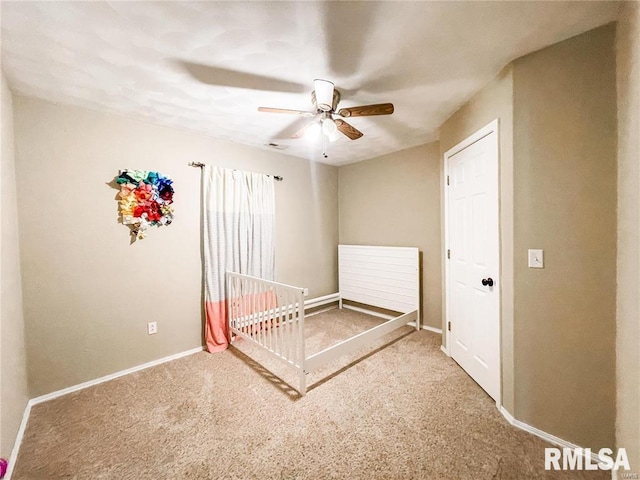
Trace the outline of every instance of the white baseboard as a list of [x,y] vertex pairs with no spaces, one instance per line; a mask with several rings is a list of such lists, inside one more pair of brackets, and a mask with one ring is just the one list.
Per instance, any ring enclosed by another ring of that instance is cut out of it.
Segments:
[[[498,409],[507,421],[512,425],[518,428],[534,435],[550,443],[560,447],[573,449],[580,448],[579,446],[560,438],[536,428],[516,419],[502,406]],[[597,453],[591,453],[591,458],[594,463],[600,462],[600,458]]]
[[443,353],[447,356],[449,357],[450,356],[447,350],[444,345],[441,345],[440,348]]
[[30,400],[31,405],[35,405],[47,401],[102,383],[142,370],[174,360],[200,352],[205,347],[198,347],[193,349],[168,356],[134,367],[88,381],[34,398]]
[[422,329],[435,333],[442,335],[442,330],[437,328],[425,325],[424,326],[423,324]]
[[501,406],[498,408],[500,412],[504,417],[511,425],[515,425],[516,420],[515,419],[503,406]]
[[203,351],[204,347],[198,347],[193,349],[175,354],[124,370],[73,386],[43,395],[29,400],[26,406],[20,426],[17,434],[8,464],[8,468],[4,478],[6,480],[10,480],[18,455],[20,447],[26,428],[32,407],[36,405],[68,394],[77,391],[96,385],[139,371],[171,361]]
[[19,427],[11,454],[8,463],[8,468],[3,479],[10,480],[12,475],[19,451],[29,418],[32,405],[31,401],[32,400],[28,401],[24,411],[21,423]]
[[305,310],[308,309],[313,308],[331,303],[339,302],[340,298],[340,293],[333,293],[335,294],[324,295],[326,296],[309,299],[304,301],[304,306]]
[[319,310],[315,311],[311,313],[305,313],[305,318],[313,316],[318,314],[327,312],[333,310],[337,309],[337,306],[331,306],[329,307],[323,308]]

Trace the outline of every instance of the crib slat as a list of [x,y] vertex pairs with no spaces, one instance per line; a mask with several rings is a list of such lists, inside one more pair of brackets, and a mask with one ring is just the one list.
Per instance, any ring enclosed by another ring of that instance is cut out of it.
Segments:
[[277,298],[278,304],[277,310],[278,314],[278,326],[277,330],[278,342],[278,350],[280,355],[284,358],[283,337],[284,333],[283,330],[284,326],[282,320],[283,310],[282,312],[283,303],[279,294]]
[[250,332],[248,330],[248,326],[246,320],[246,313],[248,309],[248,298],[247,294],[248,286],[247,281],[243,280],[240,287],[241,291],[242,306],[241,311],[242,325],[243,333],[246,335],[250,335]]
[[290,310],[291,310],[290,314],[291,336],[290,340],[291,344],[291,359],[294,364],[297,362],[297,351],[296,347],[297,327],[295,319],[296,314],[295,309],[295,298],[290,294]]
[[244,325],[242,317],[242,313],[244,309],[244,299],[243,284],[241,281],[236,284],[236,289],[237,301],[236,299],[237,307],[237,311],[236,315],[239,327],[244,335]]
[[300,365],[300,352],[298,347],[299,345],[299,340],[301,332],[300,329],[300,311],[299,313],[300,306],[296,295],[294,298],[295,317],[296,329],[296,335],[294,340],[295,344],[296,356],[297,358],[296,365]]
[[253,315],[256,310],[255,299],[256,301],[256,293],[257,287],[255,282],[250,282],[251,288],[251,292],[249,297],[250,303],[250,309],[248,313],[248,320],[251,326],[252,338],[259,343],[258,337],[258,333],[256,328],[255,319]]
[[265,285],[263,288],[263,298],[262,300],[264,316],[265,340],[265,344],[268,349],[272,351],[271,324],[270,317],[271,319],[271,314],[269,308],[269,287]]
[[260,344],[260,334],[259,325],[256,321],[256,313],[258,309],[257,305],[258,293],[258,286],[256,282],[251,282],[252,291],[251,294],[251,308],[249,316],[250,322],[252,324],[253,336],[254,340]]
[[283,339],[283,355],[285,359],[288,359],[288,325],[287,321],[288,303],[288,298],[286,293],[282,293],[282,300],[283,304],[282,308],[283,312],[282,317]]
[[296,360],[296,351],[295,346],[296,330],[295,317],[294,300],[293,296],[289,293],[289,315],[288,319],[290,327],[290,336],[289,340],[290,352],[290,356],[291,362],[295,364]]
[[269,348],[268,335],[268,313],[266,310],[266,288],[262,283],[260,290],[260,296],[259,300],[261,316],[261,327],[263,340],[263,344],[265,348]]
[[299,317],[298,317],[300,329],[300,335],[299,339],[300,349],[300,362],[301,378],[303,379],[301,383],[301,387],[303,391],[300,392],[304,395],[306,392],[305,379],[304,375],[306,374],[304,370],[305,368],[306,357],[305,346],[305,339],[304,322],[305,318],[304,313],[304,298],[302,292],[298,292],[299,312]]
[[249,313],[249,320],[252,326],[253,332],[253,337],[255,341],[260,344],[260,332],[259,325],[257,322],[257,317],[258,307],[257,303],[258,297],[258,284],[254,282],[251,282],[252,289],[251,298],[251,310]]
[[266,295],[265,302],[267,315],[268,333],[268,338],[269,348],[271,351],[275,351],[273,341],[273,325],[272,294],[272,288],[268,287],[266,291]]
[[266,324],[266,320],[265,303],[264,293],[265,289],[263,284],[258,284],[258,289],[259,293],[257,298],[259,321],[259,327],[261,334],[261,344],[266,348],[268,348]]
[[300,348],[301,340],[304,336],[302,320],[302,311],[304,307],[302,303],[300,303],[299,294],[296,297],[296,307],[297,305],[296,314],[297,333],[296,342],[296,348],[298,360],[297,365],[301,366],[303,363],[302,351]]
[[229,288],[231,297],[230,313],[234,328],[239,328],[238,321],[238,302],[239,298],[237,286],[237,278],[231,277],[229,284]]
[[287,332],[286,339],[286,357],[289,361],[291,358],[291,333],[292,327],[291,329],[290,314],[290,304],[291,300],[290,297],[289,292],[286,292],[285,297],[286,301],[285,306],[285,316],[286,334]]
[[299,343],[300,330],[299,317],[299,306],[296,295],[294,296],[293,303],[294,314],[295,333],[293,341],[294,347],[293,347],[296,353],[296,357],[295,364],[299,365],[300,361],[299,354],[299,347],[298,349]]
[[244,300],[245,308],[243,314],[244,321],[245,325],[245,329],[250,338],[252,338],[252,331],[250,323],[248,320],[248,313],[251,307],[251,285],[248,281],[244,281]]

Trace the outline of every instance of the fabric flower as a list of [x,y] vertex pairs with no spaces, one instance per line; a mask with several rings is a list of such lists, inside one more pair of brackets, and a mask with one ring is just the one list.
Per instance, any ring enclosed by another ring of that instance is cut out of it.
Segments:
[[132,178],[133,178],[134,182],[137,183],[141,182],[147,177],[148,173],[147,171],[139,170],[135,170],[131,171],[127,171],[128,175]]
[[156,184],[158,180],[158,176],[159,176],[158,172],[149,171],[145,180],[143,181],[147,184]]
[[137,204],[136,202],[128,201],[121,201],[120,204],[120,213],[123,215],[133,215],[134,209],[136,208]]
[[120,185],[120,190],[119,194],[121,198],[124,198],[128,196],[135,190],[136,186],[135,184],[129,183],[124,183]]
[[153,202],[148,205],[147,212],[147,216],[149,221],[154,222],[160,220],[162,216],[158,205],[156,202]]
[[165,185],[159,190],[159,194],[160,198],[164,200],[169,202],[172,201],[173,194],[174,192],[173,188],[169,185]]
[[126,225],[131,225],[136,223],[137,221],[137,219],[132,215],[134,214],[123,214],[122,219],[122,223]]
[[134,191],[135,196],[138,202],[141,203],[152,199],[153,195],[153,186],[148,184],[142,183],[142,181]]
[[136,180],[131,177],[128,173],[128,171],[124,170],[116,179],[116,183],[120,184],[131,183],[135,183],[137,184]]
[[138,239],[146,238],[146,232],[149,226],[159,226],[172,224],[173,216],[173,209],[170,205],[173,201],[174,190],[172,186],[173,180],[155,171],[133,170],[123,170],[114,181],[120,186],[119,199],[119,207],[122,223],[130,227],[132,235]]

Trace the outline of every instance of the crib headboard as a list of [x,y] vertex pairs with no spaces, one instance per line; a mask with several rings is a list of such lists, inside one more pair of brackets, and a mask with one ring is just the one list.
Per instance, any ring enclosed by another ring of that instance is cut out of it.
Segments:
[[344,245],[339,245],[338,257],[339,271],[339,291],[343,300],[349,300],[377,307],[404,313],[419,310],[419,249],[414,247],[399,247]]

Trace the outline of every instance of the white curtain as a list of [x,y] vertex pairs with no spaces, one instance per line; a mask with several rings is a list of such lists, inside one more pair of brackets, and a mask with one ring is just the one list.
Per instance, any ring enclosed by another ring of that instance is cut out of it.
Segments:
[[254,276],[268,280],[274,280],[275,248],[274,244],[275,210],[274,179],[267,175],[220,168],[213,166],[204,166],[202,179],[204,258],[205,295],[206,324],[205,329],[207,349],[210,353],[227,349],[229,342],[229,335],[226,319],[226,270]]

